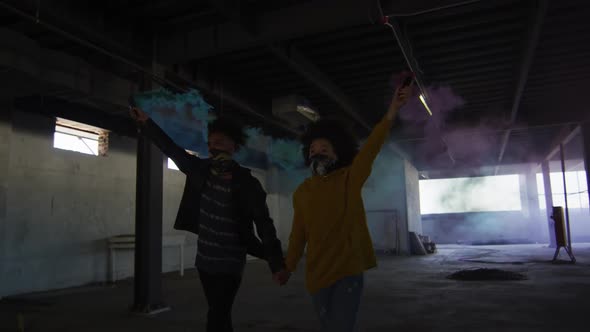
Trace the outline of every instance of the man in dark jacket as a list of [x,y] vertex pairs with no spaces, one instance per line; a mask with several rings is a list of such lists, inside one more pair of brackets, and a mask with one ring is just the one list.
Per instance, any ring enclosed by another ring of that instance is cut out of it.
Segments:
[[[240,285],[246,261],[247,253],[267,261],[273,274],[273,279],[280,284],[284,284],[286,279],[280,272],[284,267],[282,248],[266,204],[266,193],[258,180],[251,175],[250,171],[232,160],[232,156],[245,142],[246,137],[241,127],[226,119],[217,119],[208,126],[208,146],[210,159],[201,159],[188,153],[173,142],[147,114],[136,108],[131,108],[131,114],[138,124],[141,133],[152,140],[164,153],[173,160],[181,171],[186,174],[186,182],[174,228],[189,231],[199,235],[197,256],[195,264],[198,270],[209,308],[207,319],[207,331],[223,332],[232,331],[231,312],[234,300]],[[261,241],[254,235],[254,223]]]

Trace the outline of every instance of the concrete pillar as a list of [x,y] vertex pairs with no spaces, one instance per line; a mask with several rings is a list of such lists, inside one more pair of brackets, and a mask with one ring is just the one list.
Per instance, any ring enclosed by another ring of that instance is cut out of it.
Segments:
[[162,307],[162,287],[161,283],[162,265],[162,206],[163,174],[163,154],[145,137],[141,134],[138,138],[137,161],[136,208],[136,221],[135,230],[136,238],[135,261],[134,310],[139,312],[150,313]]
[[[0,100],[0,262],[6,262],[7,254],[10,251],[7,230],[7,223],[6,219],[7,213],[7,209],[9,170],[10,147],[12,130],[12,100]],[[0,298],[6,291],[6,283],[0,283]],[[0,264],[0,276],[5,276],[4,264]]]
[[542,164],[542,168],[544,187],[546,207],[546,215],[548,223],[548,230],[550,247],[555,247],[556,245],[554,226],[553,220],[551,219],[553,203],[552,196],[552,191],[550,179],[550,174],[549,163],[546,159]]
[[539,201],[537,185],[536,178],[536,173],[533,171],[528,171],[524,176],[524,185],[526,192],[525,201],[523,201],[523,211],[526,206],[526,213],[529,220],[529,229],[531,233],[531,237],[536,241],[542,241],[542,232],[541,227],[545,227],[543,222],[542,224],[541,212],[539,206]]
[[526,218],[530,217],[529,195],[528,180],[526,172],[525,174],[519,174],[519,186],[521,205],[521,210],[523,214]]
[[583,142],[584,162],[586,174],[586,178],[589,198],[590,198],[590,122],[586,122],[581,125],[581,131]]
[[408,227],[408,231],[422,235],[423,233],[420,206],[419,183],[419,174],[417,169],[408,161],[404,160],[405,189],[406,199],[406,206]]
[[[161,151],[144,135],[138,135],[137,156],[136,209],[136,223],[135,227],[136,241],[135,247],[134,300],[133,311],[148,314],[155,313],[167,309],[163,302],[162,295],[162,232],[163,222],[162,218],[163,210],[163,177],[164,157]],[[145,90],[151,89],[151,78],[144,76],[140,86]]]

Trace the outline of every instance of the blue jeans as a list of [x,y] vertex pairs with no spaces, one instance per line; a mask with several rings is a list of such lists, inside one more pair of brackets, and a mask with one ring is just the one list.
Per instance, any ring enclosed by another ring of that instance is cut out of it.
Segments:
[[357,315],[359,308],[364,282],[364,277],[362,273],[360,274],[346,277],[339,280],[330,286],[322,289],[312,295],[312,299],[321,324],[321,331],[326,332],[351,332],[355,331],[357,323]]

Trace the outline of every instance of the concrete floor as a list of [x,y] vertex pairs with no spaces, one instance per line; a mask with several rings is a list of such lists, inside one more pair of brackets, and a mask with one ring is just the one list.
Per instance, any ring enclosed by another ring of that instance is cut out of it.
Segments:
[[[587,331],[588,313],[590,306],[590,244],[576,244],[573,249],[579,262],[575,265],[549,263],[554,250],[539,245],[503,246],[442,246],[437,254],[424,257],[381,257],[379,268],[366,273],[366,285],[361,314],[362,331],[479,331]],[[189,270],[183,279],[176,274],[166,274],[164,281],[164,295],[172,310],[153,317],[140,317],[129,314],[126,310],[132,298],[133,285],[131,280],[120,281],[114,286],[92,286],[40,294],[34,294],[0,301],[0,331],[16,331],[18,311],[23,314],[27,331],[203,331],[206,308],[198,277],[194,270]],[[317,323],[309,297],[303,289],[303,272],[298,272],[287,286],[281,288],[272,283],[266,265],[258,261],[248,263],[246,274],[234,308],[234,325],[236,331],[317,331]],[[525,281],[455,281],[444,278],[449,274],[462,269],[479,267],[498,268],[525,273],[529,279]]]

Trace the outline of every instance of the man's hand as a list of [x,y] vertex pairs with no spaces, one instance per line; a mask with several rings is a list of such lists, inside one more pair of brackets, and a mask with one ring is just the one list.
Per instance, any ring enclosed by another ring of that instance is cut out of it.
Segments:
[[291,273],[285,269],[273,274],[273,280],[278,284],[281,286],[285,285],[289,279],[291,275]]
[[149,118],[149,116],[144,112],[138,108],[134,107],[131,107],[130,110],[130,114],[133,119],[139,124],[144,124]]
[[407,103],[408,99],[412,96],[413,90],[413,81],[411,84],[403,88],[397,88],[394,94],[394,96],[388,111],[386,115],[389,120],[393,120],[401,107]]

